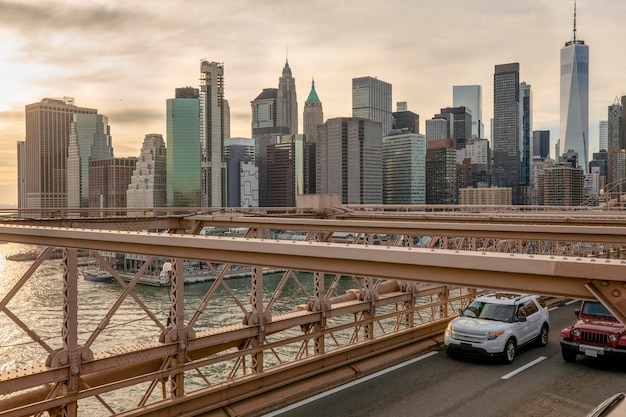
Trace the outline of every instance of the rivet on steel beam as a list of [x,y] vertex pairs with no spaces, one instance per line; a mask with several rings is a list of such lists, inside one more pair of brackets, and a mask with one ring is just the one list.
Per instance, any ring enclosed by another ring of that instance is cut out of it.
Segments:
[[621,293],[619,290],[615,289],[612,291],[612,295],[617,298],[618,297],[620,297]]
[[601,280],[600,282],[601,286],[606,287],[610,284],[609,283],[607,280]]

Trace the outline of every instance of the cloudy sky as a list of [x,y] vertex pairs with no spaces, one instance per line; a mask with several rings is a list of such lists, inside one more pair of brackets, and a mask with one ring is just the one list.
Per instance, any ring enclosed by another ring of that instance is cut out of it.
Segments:
[[[550,130],[553,144],[559,136],[559,50],[573,33],[573,0],[157,0],[55,0],[0,0],[0,204],[13,204],[17,201],[16,142],[24,139],[24,106],[47,97],[73,96],[78,106],[93,108],[108,116],[116,156],[138,156],[145,133],[165,133],[165,100],[173,97],[175,87],[198,86],[201,59],[225,64],[225,95],[231,106],[231,137],[250,137],[250,103],[264,88],[276,87],[287,56],[296,82],[300,115],[313,77],[326,118],[351,116],[351,78],[371,75],[393,84],[393,102],[407,101],[410,110],[420,114],[422,134],[425,122],[443,107],[452,106],[452,85],[480,84],[483,88],[483,117],[487,133],[492,114],[494,65],[519,61],[522,80],[532,85],[534,97],[534,130]],[[598,151],[598,121],[607,119],[607,107],[619,96],[626,94],[626,56],[623,52],[623,23],[626,19],[626,0],[578,0],[578,37],[590,45],[590,150]]]

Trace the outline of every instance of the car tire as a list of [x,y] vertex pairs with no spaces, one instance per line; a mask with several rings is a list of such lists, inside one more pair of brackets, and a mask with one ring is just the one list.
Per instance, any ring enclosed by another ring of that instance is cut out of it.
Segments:
[[510,338],[511,339],[508,339],[505,345],[503,353],[503,358],[504,362],[508,364],[512,363],[515,357],[517,349],[516,343],[514,339]]
[[577,352],[571,350],[565,349],[562,348],[562,356],[565,362],[573,362],[575,361],[577,356]]
[[541,347],[545,347],[548,343],[549,337],[549,327],[547,323],[544,323],[537,338],[537,345]]

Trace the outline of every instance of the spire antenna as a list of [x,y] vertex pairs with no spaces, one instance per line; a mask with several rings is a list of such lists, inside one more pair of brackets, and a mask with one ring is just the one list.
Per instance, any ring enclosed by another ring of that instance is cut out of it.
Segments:
[[575,44],[577,40],[576,17],[576,0],[574,0],[574,11],[573,30],[573,40]]

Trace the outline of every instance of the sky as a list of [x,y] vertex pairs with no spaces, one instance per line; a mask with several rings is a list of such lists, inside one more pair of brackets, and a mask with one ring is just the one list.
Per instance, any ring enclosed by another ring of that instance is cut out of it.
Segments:
[[[176,87],[199,86],[201,60],[222,62],[225,74],[225,96],[231,107],[231,137],[251,137],[251,102],[264,88],[277,87],[286,59],[295,78],[301,131],[302,110],[313,80],[324,109],[324,119],[351,116],[351,79],[371,75],[392,84],[392,103],[407,101],[409,110],[420,115],[420,132],[424,133],[425,120],[452,104],[453,85],[482,85],[483,119],[489,137],[489,121],[492,116],[494,65],[520,62],[520,80],[533,86],[533,130],[551,130],[551,155],[559,135],[560,50],[573,34],[573,0],[151,0],[21,0],[0,0],[0,206],[17,204],[17,142],[25,138],[24,107],[48,97],[73,97],[77,106],[95,108],[109,119],[115,157],[138,156],[146,133],[165,133],[166,99],[173,98]],[[623,23],[626,18],[626,0],[577,0],[577,33],[590,49],[589,151],[598,151],[598,121],[607,119],[607,110],[617,96],[626,95],[626,56],[623,52]]]

